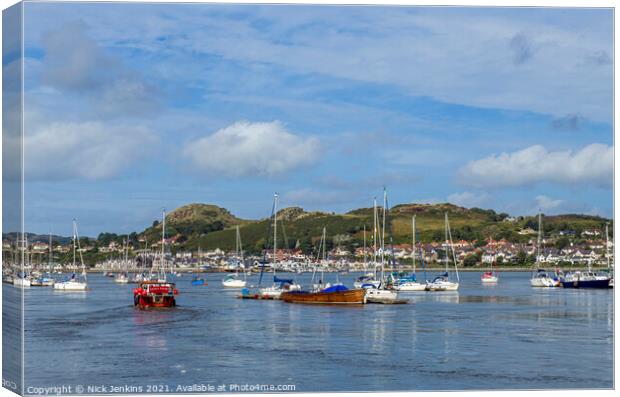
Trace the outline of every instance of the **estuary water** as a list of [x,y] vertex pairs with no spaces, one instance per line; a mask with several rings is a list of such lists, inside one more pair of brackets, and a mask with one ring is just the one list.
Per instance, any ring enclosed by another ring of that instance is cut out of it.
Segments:
[[[289,304],[279,301],[237,300],[238,290],[224,290],[221,284],[222,274],[206,274],[209,286],[191,286],[191,275],[186,274],[176,280],[179,291],[176,310],[142,311],[133,308],[132,285],[116,285],[111,278],[89,274],[90,291],[83,293],[32,287],[25,290],[25,393],[31,394],[41,391],[35,387],[74,386],[67,393],[79,393],[215,391],[224,384],[226,392],[245,385],[292,385],[297,392],[326,391],[366,391],[613,388],[613,290],[534,289],[529,286],[529,273],[502,273],[496,286],[481,286],[479,273],[462,273],[459,292],[421,292],[402,294],[411,300],[407,305],[369,305],[351,307]],[[3,284],[4,299],[19,301],[20,289]],[[303,284],[309,284],[310,274],[288,275]],[[339,277],[350,287],[358,273]],[[258,275],[249,276],[249,284],[258,283]],[[325,280],[334,282],[336,275],[326,274]]]

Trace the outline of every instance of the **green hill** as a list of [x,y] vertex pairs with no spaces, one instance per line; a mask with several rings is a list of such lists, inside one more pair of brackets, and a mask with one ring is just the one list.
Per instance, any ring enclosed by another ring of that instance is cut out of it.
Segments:
[[[499,214],[494,211],[475,208],[468,209],[447,203],[439,204],[402,204],[394,206],[388,213],[388,228],[395,244],[410,242],[412,237],[411,218],[415,215],[419,241],[427,242],[443,240],[444,226],[444,214],[448,213],[453,239],[482,240],[489,238],[499,239],[503,238],[515,242],[527,242],[533,235],[519,234],[522,229],[529,228],[537,230],[537,216],[511,218],[506,214]],[[168,237],[176,237],[175,250],[190,250],[219,248],[232,251],[235,246],[235,227],[239,226],[245,252],[258,253],[265,245],[272,246],[273,236],[272,219],[244,220],[236,217],[224,208],[203,204],[191,204],[179,208],[167,215],[166,233]],[[328,248],[338,244],[349,249],[363,245],[363,229],[367,230],[367,245],[371,244],[373,217],[373,208],[361,208],[342,214],[319,212],[307,212],[297,206],[279,210],[277,232],[278,246],[291,248],[298,247],[307,252],[312,251],[318,244],[323,227],[327,228]],[[556,236],[560,230],[573,230],[577,239],[584,230],[597,229],[603,231],[607,219],[595,216],[569,214],[542,217],[545,237]],[[161,225],[157,221],[139,235],[147,237],[149,242],[161,239]]]
[[[178,208],[166,215],[166,236],[169,237],[180,235],[179,242],[185,244],[196,240],[208,234],[226,229],[236,225],[242,225],[249,222],[238,218],[231,214],[228,210],[214,205],[202,204],[190,204]],[[161,240],[162,226],[159,221],[155,221],[152,226],[148,228],[139,235],[142,237],[146,237],[147,241],[153,242]]]

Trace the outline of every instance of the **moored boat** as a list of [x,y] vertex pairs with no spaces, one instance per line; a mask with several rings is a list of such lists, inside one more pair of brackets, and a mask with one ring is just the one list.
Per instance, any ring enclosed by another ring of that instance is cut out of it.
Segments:
[[[281,279],[276,276],[277,260],[277,214],[278,194],[274,193],[273,212],[274,219],[273,224],[273,259],[272,266],[273,276],[273,285],[269,287],[259,288],[258,296],[268,299],[280,299],[281,294],[284,292],[301,290],[301,286],[297,284],[291,279]],[[261,268],[261,274],[259,280],[259,287],[262,280],[264,265]]]
[[432,281],[426,284],[427,291],[457,291],[459,287],[459,283],[450,281],[448,273],[444,273],[444,274],[436,276]]
[[320,304],[366,304],[366,289],[353,289],[351,290],[342,285],[337,285],[316,292],[302,291],[292,291],[280,293],[280,299],[286,302],[293,303]]
[[372,303],[393,303],[399,300],[398,292],[393,290],[381,288],[366,288],[366,296],[367,302]]
[[537,271],[531,275],[530,284],[533,287],[551,288],[560,286],[560,280],[556,277],[550,275],[543,269],[538,266],[540,265],[541,249],[543,240],[542,239],[542,216],[539,211],[538,218],[538,231],[537,246],[536,267]]
[[229,274],[225,276],[225,277],[222,281],[222,283],[223,287],[228,288],[244,288],[246,285],[246,281],[239,278],[237,274]]
[[31,285],[31,278],[24,274],[22,274],[15,277],[13,277],[13,285],[17,287],[23,288],[24,287],[30,287]]
[[[460,280],[457,265],[456,255],[452,241],[451,231],[447,211],[445,214],[445,262],[446,264],[445,273],[438,275],[431,281],[426,283],[426,291],[458,291]],[[450,258],[450,250],[452,253],[452,257],[454,264],[456,281],[453,281],[450,277],[448,266]]]
[[498,276],[492,271],[486,271],[488,272],[484,272],[481,276],[481,282],[484,284],[496,284],[498,281]]
[[499,276],[493,269],[493,264],[494,266],[496,256],[495,253],[494,246],[492,238],[490,241],[491,247],[493,253],[489,270],[484,272],[481,276],[481,283],[486,284],[495,284],[498,282]]
[[412,218],[412,274],[405,276],[396,278],[393,288],[400,292],[426,291],[426,284],[417,281],[416,270],[416,218],[415,214]]
[[207,281],[204,278],[196,276],[193,276],[192,280],[191,281],[191,285],[200,286],[208,285]]
[[118,284],[128,284],[129,282],[129,278],[127,273],[126,272],[122,272],[115,275],[114,282]]
[[73,223],[73,263],[72,268],[76,269],[76,249],[79,253],[82,270],[82,281],[76,273],[73,273],[67,280],[54,283],[54,290],[73,291],[86,291],[88,288],[86,270],[82,256],[77,227],[77,222],[74,218]]
[[585,272],[576,271],[566,275],[560,279],[561,287],[566,288],[598,289],[605,289],[610,288],[610,284],[611,278],[607,275],[601,275],[589,270]]

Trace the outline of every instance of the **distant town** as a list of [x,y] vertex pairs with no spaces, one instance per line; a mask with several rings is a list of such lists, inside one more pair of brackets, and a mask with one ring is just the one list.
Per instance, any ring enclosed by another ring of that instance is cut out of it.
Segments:
[[[592,229],[584,230],[577,234],[574,230],[563,230],[543,239],[539,252],[537,245],[537,230],[526,228],[519,230],[520,235],[529,237],[526,243],[509,242],[505,239],[495,240],[490,239],[469,241],[462,239],[452,242],[460,268],[485,268],[493,264],[499,267],[531,267],[537,262],[542,266],[558,267],[607,266],[608,260],[613,263],[613,241],[606,241],[604,230]],[[326,257],[323,261],[316,252],[303,252],[297,240],[293,249],[277,249],[275,261],[273,249],[265,249],[262,254],[244,255],[243,251],[224,250],[220,248],[189,250],[179,249],[179,235],[165,239],[167,260],[179,271],[234,271],[242,260],[243,268],[257,271],[262,267],[270,268],[272,263],[277,263],[277,270],[295,272],[312,270],[318,263],[329,271],[365,271],[382,253],[380,247],[375,251],[370,242],[367,246],[347,247],[332,242],[333,248],[326,251]],[[76,249],[85,258],[94,258],[104,256],[104,260],[92,261],[87,264],[91,271],[119,271],[123,269],[136,271],[148,267],[161,251],[161,241],[148,244],[138,237],[131,245],[112,241],[106,244],[85,238],[81,239],[80,248]],[[72,239],[64,243],[52,243],[51,251],[48,242],[38,241],[28,244],[25,253],[26,269],[51,266],[54,272],[72,270]],[[446,243],[442,240],[416,244],[416,266],[438,267],[445,264]],[[413,262],[413,244],[400,243],[385,247],[384,258],[395,268],[411,269]],[[13,241],[3,239],[3,263],[15,263],[24,248],[16,249]]]

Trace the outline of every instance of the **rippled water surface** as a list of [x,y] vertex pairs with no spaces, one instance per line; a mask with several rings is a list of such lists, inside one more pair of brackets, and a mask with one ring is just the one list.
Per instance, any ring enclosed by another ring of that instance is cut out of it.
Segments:
[[[184,275],[176,281],[180,292],[176,310],[140,311],[133,308],[132,285],[115,285],[111,279],[96,275],[89,276],[91,291],[84,293],[59,292],[48,288],[31,288],[25,291],[25,341],[26,387],[68,384],[99,385],[168,385],[168,391],[177,392],[177,385],[208,384],[294,384],[297,391],[340,391],[505,389],[613,388],[613,290],[532,289],[529,285],[529,273],[503,273],[497,286],[481,286],[478,273],[463,273],[459,292],[409,293],[410,305],[370,305],[352,307],[295,305],[277,301],[237,300],[238,290],[222,290],[220,274],[207,274],[208,286],[190,286],[191,275]],[[18,301],[20,290],[4,284],[4,299]],[[308,282],[310,275],[293,275],[301,283]],[[356,275],[341,276],[349,286]],[[251,276],[251,283],[257,283],[258,276]]]

